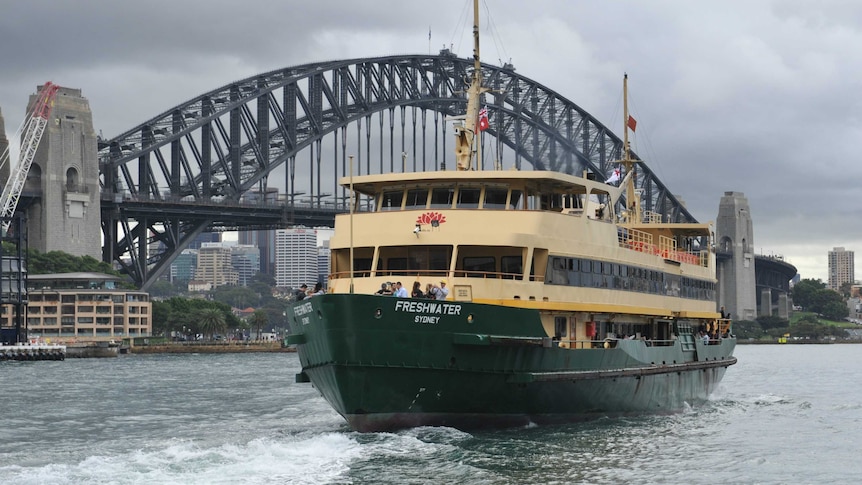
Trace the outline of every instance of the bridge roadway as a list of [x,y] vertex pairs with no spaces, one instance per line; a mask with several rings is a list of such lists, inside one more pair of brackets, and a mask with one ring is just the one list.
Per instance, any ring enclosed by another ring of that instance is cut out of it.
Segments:
[[[782,313],[787,311],[786,305],[782,306],[781,299],[789,296],[791,288],[789,282],[797,273],[797,268],[780,257],[761,255],[754,255],[755,269],[756,301],[757,307],[757,315],[773,315],[776,309],[779,315],[786,319],[787,315]],[[725,261],[732,258],[732,252],[716,251],[716,261]],[[769,296],[769,307],[764,307],[764,294]]]
[[139,221],[146,220],[155,223],[180,219],[191,222],[206,222],[206,230],[226,231],[279,229],[301,225],[308,227],[333,227],[335,214],[347,212],[346,210],[321,207],[315,207],[310,204],[295,203],[277,204],[240,202],[229,200],[209,200],[173,199],[169,198],[157,200],[144,199],[140,200],[132,196],[117,196],[117,194],[103,194],[101,202],[103,225],[105,220],[117,222],[127,219]]
[[[413,171],[445,170],[453,168],[451,117],[462,114],[466,106],[466,89],[474,67],[473,59],[462,59],[445,50],[436,55],[403,55],[332,61],[294,66],[259,74],[209,91],[170,109],[113,138],[98,140],[98,159],[102,199],[103,260],[119,264],[143,290],[168,270],[171,262],[199,233],[214,229],[274,228],[294,224],[329,226],[348,194],[336,181],[349,175],[347,159],[355,157],[355,175]],[[490,117],[490,127],[482,133],[485,158],[479,161],[479,168],[551,170],[576,175],[590,173],[603,181],[622,159],[623,140],[583,109],[542,84],[518,74],[510,63],[499,66],[482,64],[482,76],[491,91],[482,96]],[[663,215],[665,219],[692,223],[695,219],[645,163],[638,163],[637,186],[643,208]],[[268,188],[278,186],[288,196],[285,206],[250,208],[238,202],[254,191],[270,194]],[[154,242],[161,249],[150,253]],[[142,93],[156,99],[159,93]]]

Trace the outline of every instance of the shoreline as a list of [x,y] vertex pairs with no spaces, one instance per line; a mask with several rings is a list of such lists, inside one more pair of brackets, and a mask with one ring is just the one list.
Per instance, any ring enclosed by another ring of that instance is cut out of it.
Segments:
[[222,343],[187,343],[183,342],[141,345],[134,345],[129,347],[128,353],[133,354],[145,354],[168,353],[182,354],[183,353],[250,353],[273,352],[296,352],[295,348],[283,347],[281,341],[277,342]]

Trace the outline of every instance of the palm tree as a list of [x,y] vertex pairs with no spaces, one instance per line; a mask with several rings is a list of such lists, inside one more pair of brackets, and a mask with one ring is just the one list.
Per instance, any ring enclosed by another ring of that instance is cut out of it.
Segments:
[[268,317],[267,313],[263,310],[257,309],[251,317],[250,322],[251,326],[257,330],[257,339],[260,340],[262,328],[268,324]]
[[226,325],[226,321],[224,313],[218,309],[210,308],[202,310],[199,314],[197,321],[200,331],[204,334],[204,338],[208,340],[212,340],[213,335],[217,332],[225,330]]

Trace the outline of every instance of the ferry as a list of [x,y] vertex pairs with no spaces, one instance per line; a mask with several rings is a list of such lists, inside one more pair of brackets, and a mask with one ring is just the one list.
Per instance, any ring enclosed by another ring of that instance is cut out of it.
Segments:
[[[483,88],[479,60],[478,13],[474,13],[474,67],[465,116],[455,121],[457,170],[353,176],[339,180],[344,187],[374,201],[373,210],[337,215],[331,245],[331,272],[327,293],[291,303],[286,313],[291,331],[285,343],[296,346],[302,368],[296,382],[310,382],[353,429],[362,432],[388,431],[419,426],[448,426],[466,430],[581,421],[600,417],[677,412],[706,400],[735,360],[731,322],[717,309],[714,231],[711,224],[667,221],[659,214],[642,210],[635,182],[638,161],[630,159],[628,113],[625,107],[624,152],[620,172],[607,179],[546,171],[480,170],[475,162],[477,142],[484,121],[479,109]],[[396,281],[406,288],[432,288],[428,299],[381,294],[377,291]]]

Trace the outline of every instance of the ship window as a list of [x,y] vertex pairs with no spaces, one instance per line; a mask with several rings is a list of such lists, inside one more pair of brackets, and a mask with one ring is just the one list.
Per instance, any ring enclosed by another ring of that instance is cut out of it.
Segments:
[[387,191],[382,194],[382,199],[381,210],[385,211],[400,210],[402,205],[403,191]]
[[417,209],[415,208],[423,209],[426,207],[428,196],[428,189],[423,188],[421,189],[411,189],[407,191],[407,197],[405,203],[405,209]]
[[511,198],[509,202],[509,208],[516,210],[523,210],[523,194],[521,190],[511,190]]
[[527,193],[526,198],[526,210],[540,210],[540,194],[532,190]]
[[454,189],[450,188],[433,188],[431,194],[430,208],[452,208]]
[[478,208],[480,199],[481,189],[474,187],[460,187],[458,193],[457,207],[466,209],[473,208]]
[[[466,277],[481,277],[485,276],[485,273],[492,273],[496,271],[496,263],[494,257],[487,256],[485,257],[467,257],[463,258],[463,267],[466,272],[467,270]],[[478,273],[470,273],[470,271],[476,272]]]
[[506,188],[492,187],[486,187],[483,208],[490,209],[506,209],[506,200],[508,192]]
[[521,256],[501,256],[501,272],[503,273],[502,277],[505,279],[514,279],[512,278],[521,279],[523,271],[523,262]]
[[367,272],[371,270],[372,264],[372,258],[355,258],[353,263],[354,267],[354,272]]
[[564,316],[557,316],[554,318],[555,328],[555,338],[559,339],[567,336],[567,318]]
[[407,258],[389,258],[387,261],[387,270],[391,271],[406,270],[407,268]]

